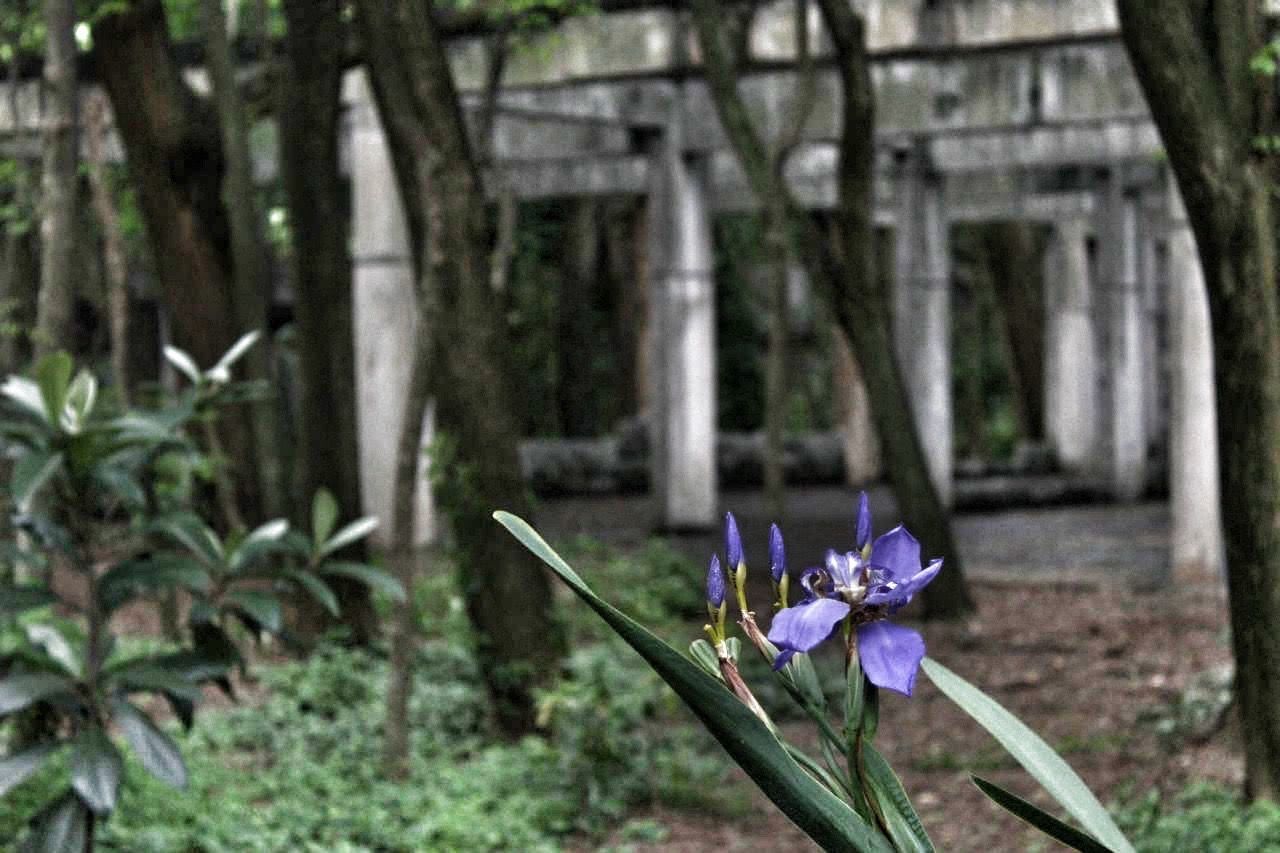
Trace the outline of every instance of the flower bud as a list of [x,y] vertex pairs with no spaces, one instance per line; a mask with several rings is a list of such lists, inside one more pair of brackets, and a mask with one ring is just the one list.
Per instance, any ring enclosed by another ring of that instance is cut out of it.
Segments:
[[868,498],[865,491],[860,493],[857,513],[855,543],[855,548],[861,550],[869,543],[872,529]]
[[725,602],[726,583],[718,555],[713,554],[710,561],[706,582],[706,593],[708,605],[712,608],[719,608]]
[[769,548],[771,566],[770,570],[772,578],[775,584],[780,583],[786,573],[785,551],[782,534],[777,524],[772,524],[770,529]]
[[736,572],[739,566],[744,560],[741,539],[736,520],[731,511],[725,515],[725,533],[727,568],[728,572]]

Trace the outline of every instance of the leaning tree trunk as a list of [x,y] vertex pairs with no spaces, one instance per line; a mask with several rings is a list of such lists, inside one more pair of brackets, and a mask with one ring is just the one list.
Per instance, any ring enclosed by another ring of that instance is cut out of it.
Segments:
[[529,731],[535,723],[532,689],[550,675],[562,650],[552,618],[550,583],[540,564],[511,538],[496,531],[490,513],[499,508],[527,514],[531,508],[517,458],[518,424],[510,405],[510,372],[505,364],[499,295],[491,290],[489,232],[482,185],[442,41],[433,22],[431,4],[408,0],[364,0],[358,5],[369,72],[421,269],[417,278],[432,287],[439,370],[432,389],[438,394],[441,429],[450,439],[438,496],[455,534],[460,585],[476,638],[479,661],[501,727],[511,735]]
[[721,25],[723,19],[717,0],[694,0],[693,13],[703,51],[705,68],[717,113],[757,199],[786,198],[792,229],[798,234],[796,250],[818,292],[830,305],[837,322],[853,345],[862,370],[885,462],[903,516],[930,553],[946,555],[948,568],[923,594],[926,617],[954,617],[972,609],[948,515],[928,471],[923,447],[908,401],[905,384],[893,353],[887,298],[875,273],[876,249],[872,209],[874,149],[873,140],[873,98],[861,19],[844,0],[818,0],[835,49],[842,85],[844,125],[839,144],[838,204],[831,235],[826,233],[795,202],[777,170],[771,169],[769,157],[738,91],[729,33]]
[[[297,505],[304,508],[320,487],[332,491],[345,518],[362,514],[357,435],[351,258],[348,249],[347,191],[339,169],[340,95],[346,30],[342,20],[344,4],[341,0],[286,0],[283,7],[287,22],[284,63],[284,102],[290,106],[281,112],[281,162],[293,240],[291,279],[296,295],[297,345],[301,372],[300,453],[304,491]],[[342,620],[360,644],[377,634],[377,617],[367,587],[354,581],[334,578],[331,582],[342,603]],[[322,626],[325,613],[316,608],[307,621]],[[366,556],[361,543],[350,556],[361,560]]]
[[[162,0],[136,0],[103,14],[93,26],[97,73],[109,96],[151,247],[161,295],[171,320],[173,342],[193,355],[199,365],[210,366],[238,337],[231,285],[232,266],[227,214],[220,197],[223,163],[217,118],[207,102],[197,99],[183,81],[173,57]],[[232,469],[241,511],[247,519],[261,517],[260,491],[252,460],[257,459],[247,410],[240,406],[224,413],[218,425],[227,465]]]
[[1221,494],[1230,612],[1248,796],[1280,799],[1280,358],[1280,294],[1277,290],[1275,197],[1276,164],[1253,148],[1254,140],[1276,133],[1274,80],[1252,72],[1251,60],[1265,45],[1266,22],[1259,1],[1121,0],[1119,7],[1124,39],[1162,138],[1196,238],[1209,299],[1213,337],[1220,458]]
[[86,161],[92,205],[101,230],[107,289],[110,353],[114,383],[121,403],[127,406],[130,398],[129,341],[129,299],[125,242],[105,165],[105,147],[108,139],[107,104],[101,92],[95,92],[86,108],[85,136]]
[[[269,249],[263,233],[263,219],[254,188],[247,116],[238,89],[223,0],[200,0],[206,62],[218,115],[226,164],[222,193],[229,220],[233,265],[232,304],[238,332],[261,330],[264,339],[244,357],[250,378],[272,380],[272,348],[267,321],[272,282]],[[263,511],[272,517],[281,513],[288,503],[284,487],[275,401],[270,397],[251,404],[251,423],[254,431],[255,467],[262,487]]]
[[73,345],[73,311],[75,292],[75,250],[77,226],[77,175],[75,10],[73,0],[45,0],[46,52],[44,66],[44,80],[47,100],[44,114],[41,215],[41,275],[34,340],[37,356],[58,350],[71,350]]

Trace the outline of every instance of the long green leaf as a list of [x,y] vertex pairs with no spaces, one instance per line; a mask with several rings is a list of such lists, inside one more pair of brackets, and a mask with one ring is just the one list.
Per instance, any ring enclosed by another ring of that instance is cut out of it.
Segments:
[[1070,814],[1091,834],[1117,853],[1132,853],[1133,848],[1105,809],[1072,768],[1042,739],[1016,717],[988,695],[935,660],[926,657],[921,665],[924,672],[942,692],[988,731],[1046,790]]
[[337,520],[339,509],[336,499],[330,490],[323,488],[318,489],[313,498],[312,511],[312,528],[313,542],[317,548],[330,538]]
[[933,853],[934,847],[917,813],[911,803],[899,779],[888,763],[868,740],[862,743],[862,756],[866,779],[885,819],[900,850],[918,853]]
[[34,368],[35,379],[40,391],[49,422],[56,427],[60,422],[74,366],[71,356],[62,350],[42,357],[36,364]]
[[123,768],[121,756],[105,732],[96,727],[88,729],[73,741],[70,769],[72,787],[90,809],[99,814],[107,814],[115,810]]
[[36,702],[59,694],[72,692],[75,688],[75,683],[65,676],[49,673],[27,673],[7,676],[0,681],[0,716],[4,716],[21,710]]
[[323,557],[333,554],[371,534],[377,527],[379,523],[378,518],[369,516],[357,519],[344,526],[319,548],[319,555]]
[[278,633],[283,627],[283,615],[280,601],[272,594],[255,589],[235,589],[228,592],[224,598],[225,603],[238,613],[243,615],[269,633]]
[[15,505],[21,510],[26,511],[30,506],[31,501],[43,486],[47,484],[62,464],[63,454],[59,452],[31,451],[21,456],[15,464],[11,475],[10,490]]
[[10,375],[0,387],[0,393],[12,400],[28,413],[36,416],[48,425],[50,421],[39,386],[32,380],[22,376]]
[[172,739],[162,731],[141,711],[125,700],[117,700],[114,704],[115,719],[144,768],[159,780],[177,789],[186,788],[187,771],[179,749]]
[[340,615],[340,606],[336,595],[322,579],[307,570],[289,570],[286,575],[306,591],[316,601],[320,604],[332,615],[336,617]]
[[159,555],[150,558],[125,561],[113,567],[100,578],[98,587],[99,601],[102,607],[108,611],[114,610],[142,591],[152,591],[180,587],[200,592],[207,592],[212,582],[207,571],[195,560],[180,555]]
[[1033,827],[1069,847],[1084,853],[1113,853],[1108,848],[1089,835],[1064,822],[1024,799],[991,782],[971,774],[971,781],[997,804]]
[[0,759],[0,798],[38,771],[52,754],[62,747],[63,743],[41,743]]
[[8,616],[52,604],[58,600],[56,595],[47,588],[30,585],[0,587],[0,616]]
[[805,772],[788,754],[785,748],[760,720],[720,683],[643,627],[595,595],[573,569],[524,521],[506,512],[496,512],[493,517],[560,576],[562,580],[654,668],[694,712],[727,751],[766,794],[800,828],[827,850],[873,851],[891,853],[893,848],[841,800]]
[[70,853],[83,850],[85,845],[89,813],[83,801],[71,790],[67,790],[62,796],[48,805],[34,818],[33,828],[22,849],[34,853]]
[[402,584],[385,570],[365,564],[341,561],[328,561],[321,564],[316,573],[324,576],[336,576],[350,578],[364,584],[370,588],[387,595],[398,603],[406,600],[406,592]]

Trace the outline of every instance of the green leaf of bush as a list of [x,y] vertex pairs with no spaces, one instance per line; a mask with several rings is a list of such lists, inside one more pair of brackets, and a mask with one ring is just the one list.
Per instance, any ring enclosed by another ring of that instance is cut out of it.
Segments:
[[84,850],[87,832],[88,810],[80,798],[72,790],[67,790],[62,796],[48,805],[35,819],[32,831],[22,849],[26,853],[67,853]]
[[546,564],[615,631],[673,688],[727,751],[771,800],[798,826],[825,849],[893,853],[890,844],[855,814],[849,806],[804,772],[769,729],[717,680],[631,619],[596,596],[571,567],[522,519],[500,510],[493,517]]
[[115,810],[123,767],[121,756],[105,733],[97,727],[86,730],[72,742],[72,754],[70,764],[71,783],[74,790],[91,810],[99,814],[107,814]]
[[114,704],[115,719],[143,767],[159,780],[175,788],[184,789],[187,783],[187,771],[179,749],[172,739],[155,725],[150,718],[128,701],[118,699]]
[[0,717],[22,710],[38,701],[63,693],[74,691],[75,683],[65,676],[52,673],[25,673],[7,676],[0,681]]
[[52,754],[62,747],[63,743],[41,743],[0,759],[0,797],[2,797],[38,771]]
[[384,593],[397,602],[406,601],[406,592],[402,584],[395,578],[384,570],[365,564],[341,561],[330,561],[322,564],[318,570],[318,574],[345,577],[359,581],[373,590]]
[[1016,717],[984,692],[931,658],[925,658],[921,666],[927,676],[942,692],[988,731],[1045,789],[1049,794],[1091,834],[1117,853],[1133,853],[1133,848],[1116,825],[1110,815],[1071,767],[1042,739]]
[[0,590],[0,616],[9,616],[48,605],[58,601],[57,596],[46,588],[32,585],[23,585],[19,586],[6,586]]
[[10,487],[14,504],[22,510],[29,508],[32,499],[57,471],[63,461],[63,454],[59,452],[33,451],[22,455],[14,465]]

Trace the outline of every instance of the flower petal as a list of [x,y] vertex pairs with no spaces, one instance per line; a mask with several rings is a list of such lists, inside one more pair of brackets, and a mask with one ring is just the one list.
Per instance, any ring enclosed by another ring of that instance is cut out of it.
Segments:
[[871,518],[868,499],[865,491],[860,493],[857,513],[855,543],[855,548],[860,551],[870,540],[871,532]]
[[882,621],[862,625],[857,628],[858,649],[862,668],[868,679],[878,687],[891,690],[910,696],[920,663],[925,653],[925,644],[920,634],[912,629]]
[[714,610],[724,603],[726,590],[726,583],[718,556],[713,554],[710,560],[706,582],[706,595],[708,603]]
[[808,652],[829,637],[836,626],[848,615],[850,608],[847,603],[836,599],[820,598],[781,610],[774,616],[767,638],[781,649],[802,652]]
[[873,545],[870,561],[873,566],[888,571],[891,579],[901,584],[918,573],[921,569],[920,554],[920,543],[903,526],[899,525],[876,539]]

